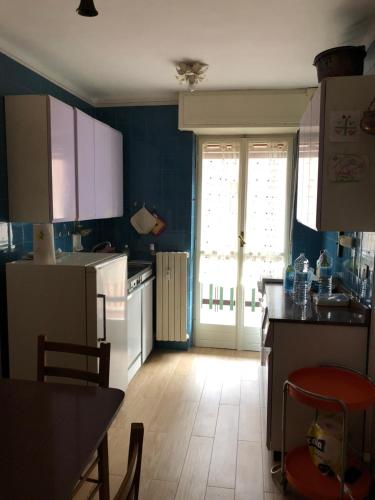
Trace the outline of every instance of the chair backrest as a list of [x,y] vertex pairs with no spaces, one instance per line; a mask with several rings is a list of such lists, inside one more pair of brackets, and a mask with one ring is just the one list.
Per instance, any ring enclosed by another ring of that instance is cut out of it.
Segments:
[[144,430],[144,427],[142,423],[131,423],[131,429],[127,472],[118,491],[113,500],[138,500],[141,469],[142,454]]
[[[81,380],[98,384],[101,387],[109,387],[110,352],[110,343],[101,343],[99,348],[68,343],[52,342],[46,340],[45,336],[41,335],[38,338],[38,357],[37,380],[43,382],[46,376],[62,377]],[[98,373],[95,373],[77,369],[52,366],[46,366],[45,353],[49,351],[88,356],[99,358],[99,368]]]

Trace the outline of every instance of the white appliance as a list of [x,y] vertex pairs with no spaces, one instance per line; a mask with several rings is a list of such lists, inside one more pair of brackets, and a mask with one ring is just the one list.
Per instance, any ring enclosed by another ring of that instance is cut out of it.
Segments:
[[[111,342],[110,387],[126,389],[128,381],[127,334],[126,314],[127,274],[127,259],[125,255],[90,253],[66,253],[53,265],[38,265],[30,261],[19,261],[8,263],[6,267],[8,314],[8,332],[10,371],[11,378],[36,380],[37,371],[37,336],[43,334],[50,340],[97,346],[103,341]],[[50,353],[49,362],[73,368],[97,370],[97,359],[80,356]]]
[[143,363],[144,363],[152,350],[153,346],[153,284],[154,278],[151,263],[143,261],[133,261],[128,264],[128,294],[127,299],[128,321],[128,381],[130,382]]

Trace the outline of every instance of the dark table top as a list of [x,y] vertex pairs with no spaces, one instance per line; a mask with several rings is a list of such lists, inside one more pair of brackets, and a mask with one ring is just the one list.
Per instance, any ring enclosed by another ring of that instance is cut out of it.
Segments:
[[117,389],[105,389],[94,387],[4,379],[0,379],[0,499],[13,500],[65,500],[71,498],[72,490],[88,462],[110,426],[124,398],[124,393]]
[[347,307],[316,306],[311,299],[306,306],[297,306],[293,301],[292,297],[284,293],[282,282],[267,282],[265,279],[264,286],[266,297],[266,303],[268,310],[268,317],[270,321],[300,322],[307,323],[332,324],[342,325],[367,326],[369,323],[369,311],[363,306],[358,304]]

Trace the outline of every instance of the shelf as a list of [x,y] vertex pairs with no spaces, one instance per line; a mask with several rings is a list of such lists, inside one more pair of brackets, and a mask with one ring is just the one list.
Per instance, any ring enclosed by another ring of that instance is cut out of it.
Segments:
[[[302,389],[323,397],[330,397],[344,402],[349,411],[363,411],[375,404],[375,386],[368,379],[361,375],[351,371],[339,368],[331,367],[310,367],[297,370],[288,376],[288,381]],[[318,399],[303,393],[289,386],[289,395],[301,403],[320,410],[331,412],[342,412],[342,407],[337,403]]]
[[[339,482],[336,478],[323,475],[314,464],[312,460],[307,446],[295,449],[286,455],[285,469],[288,482],[296,491],[312,500],[337,500],[339,497]],[[364,468],[360,477],[354,484],[349,485],[354,499],[362,499],[366,497],[370,488],[371,480],[370,475],[366,467]],[[345,499],[349,498],[346,494]]]

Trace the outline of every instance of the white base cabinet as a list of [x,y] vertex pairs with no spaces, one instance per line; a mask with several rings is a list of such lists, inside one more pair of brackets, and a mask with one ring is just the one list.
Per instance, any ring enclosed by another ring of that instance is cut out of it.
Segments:
[[128,316],[127,314],[128,362],[128,380],[130,381],[140,367],[142,360],[142,292],[141,287],[128,294],[127,302]]
[[[271,349],[271,353],[266,361],[267,373],[263,381],[267,383],[267,447],[274,451],[281,451],[281,428],[283,383],[292,371],[305,367],[326,364],[335,364],[360,371],[365,374],[366,369],[368,330],[367,326],[353,326],[280,322],[269,322],[265,345]],[[300,404],[289,397],[288,402],[288,420],[290,424],[287,430],[287,450],[305,444],[307,431],[314,417],[314,410]],[[363,431],[363,413],[351,414],[351,442],[360,448]]]

